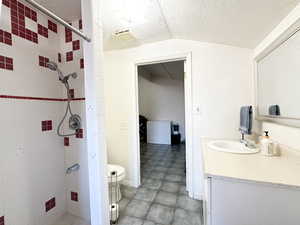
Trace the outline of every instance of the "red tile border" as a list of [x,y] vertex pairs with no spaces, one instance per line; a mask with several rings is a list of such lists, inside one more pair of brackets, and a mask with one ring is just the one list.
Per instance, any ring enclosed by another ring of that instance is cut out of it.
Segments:
[[71,42],[72,42],[72,31],[70,29],[66,28],[65,29],[65,41],[66,43]]
[[0,225],[5,225],[5,220],[4,216],[1,216],[0,219]]
[[84,59],[82,57],[80,60],[80,68],[83,69],[84,67]]
[[83,26],[82,19],[80,19],[79,22],[79,30],[82,30]]
[[77,202],[78,202],[78,193],[76,192],[71,191],[71,200]]
[[[47,101],[52,101],[63,102],[68,100],[65,98],[53,98],[37,97],[21,96],[5,95],[0,95],[0,99],[13,99],[26,100],[30,100]],[[73,101],[80,101],[85,100],[84,96],[83,98],[78,98],[70,99]]]
[[42,131],[51,131],[52,129],[52,120],[48,120],[46,121],[42,121],[41,123],[42,127],[41,125],[42,128]]
[[47,201],[46,200],[45,207],[45,211],[47,212],[54,208],[56,206],[56,202],[55,198],[53,198],[51,199]]
[[74,89],[70,89],[69,92],[69,94],[70,98],[74,99],[75,97],[75,90]]
[[83,129],[77,129],[76,132],[76,138],[83,138]]
[[13,58],[8,57],[0,55],[0,69],[4,69],[12,71],[14,69],[13,64],[14,66],[13,59]]
[[48,28],[45,27],[40,24],[38,24],[38,34],[46,38],[48,38]]
[[80,48],[80,41],[78,40],[72,42],[73,51],[79,50]]
[[5,0],[5,5],[9,6],[11,9],[11,33],[25,39],[35,43],[38,43],[38,34],[28,29],[26,29],[25,24],[25,17],[29,18],[35,22],[37,22],[37,15],[36,11],[33,10],[16,0]]
[[44,67],[48,68],[47,67],[47,63],[49,62],[49,58],[43,56],[39,56],[39,66]]
[[10,7],[10,0],[2,0],[2,4],[8,7]]
[[56,24],[53,22],[49,20],[48,21],[48,29],[56,33],[57,33],[57,24]]
[[64,146],[70,146],[70,141],[69,137],[64,137]]
[[73,52],[71,51],[69,52],[67,52],[66,55],[66,60],[67,62],[72,61],[73,61]]
[[11,33],[5,31],[0,29],[0,42],[1,42],[3,43],[11,46],[12,44],[12,37]]

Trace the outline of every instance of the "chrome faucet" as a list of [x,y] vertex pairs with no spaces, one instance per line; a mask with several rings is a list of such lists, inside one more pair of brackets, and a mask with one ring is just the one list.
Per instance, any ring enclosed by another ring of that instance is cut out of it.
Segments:
[[245,138],[245,134],[242,132],[241,131],[241,136],[240,143],[244,144],[246,147],[251,148],[255,148],[255,145],[250,142],[250,141]]

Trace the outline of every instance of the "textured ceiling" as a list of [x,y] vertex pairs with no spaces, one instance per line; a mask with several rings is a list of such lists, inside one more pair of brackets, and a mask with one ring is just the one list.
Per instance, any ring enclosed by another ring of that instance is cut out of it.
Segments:
[[148,79],[162,78],[174,80],[184,80],[184,61],[173,61],[175,62],[170,62],[154,64],[139,66],[139,75],[141,75]]
[[[253,48],[286,16],[300,1],[300,0],[103,0],[103,6],[102,10],[104,33],[104,43],[105,49],[115,49],[126,48],[150,42],[174,38],[212,42],[248,48]],[[67,20],[72,20],[80,16],[80,0],[36,0],[48,8],[56,12],[58,15]],[[128,40],[112,38],[114,32],[129,28],[133,39]]]

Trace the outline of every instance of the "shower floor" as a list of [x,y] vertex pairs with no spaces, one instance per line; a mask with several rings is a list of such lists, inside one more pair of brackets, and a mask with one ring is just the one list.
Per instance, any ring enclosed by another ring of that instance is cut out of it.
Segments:
[[69,214],[65,214],[65,215],[61,217],[61,219],[57,222],[52,225],[90,225],[90,223],[86,221],[79,217]]

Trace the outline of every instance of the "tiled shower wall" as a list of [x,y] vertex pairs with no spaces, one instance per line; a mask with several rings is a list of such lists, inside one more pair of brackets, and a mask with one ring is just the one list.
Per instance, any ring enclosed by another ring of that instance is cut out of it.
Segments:
[[[0,121],[1,126],[0,133],[0,213],[1,225],[50,225],[63,214],[67,212],[89,219],[89,203],[87,157],[85,144],[85,128],[78,131],[78,135],[65,139],[56,135],[56,129],[66,107],[66,95],[65,90],[59,81],[56,73],[46,68],[46,64],[49,60],[57,62],[64,73],[78,72],[78,79],[69,81],[75,98],[72,102],[73,113],[79,114],[84,119],[84,79],[82,47],[82,42],[78,37],[34,9],[28,6],[21,1],[11,0],[3,0],[0,17],[0,110],[1,114]],[[79,163],[82,167],[79,171],[69,175],[65,175],[65,169],[75,163]],[[72,22],[73,26],[82,27],[82,20]],[[68,131],[65,125],[63,130]],[[65,146],[67,140],[69,145]]]

